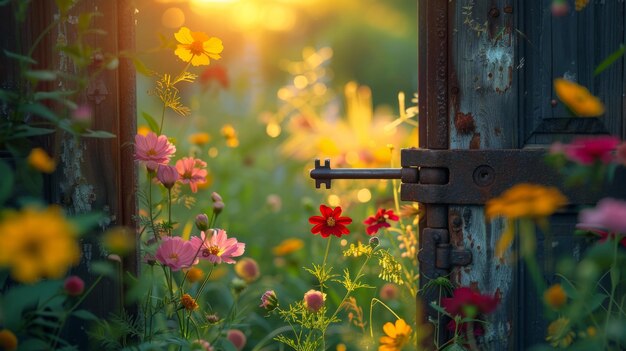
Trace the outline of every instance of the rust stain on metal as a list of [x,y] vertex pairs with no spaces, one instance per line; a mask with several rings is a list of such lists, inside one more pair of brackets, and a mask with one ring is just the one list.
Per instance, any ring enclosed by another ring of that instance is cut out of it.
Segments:
[[480,139],[481,137],[480,133],[474,133],[474,134],[471,140],[470,139],[469,149],[480,149],[481,139]]
[[513,12],[513,6],[509,5],[506,5],[503,9],[504,13],[508,14],[512,14]]
[[500,13],[500,11],[495,7],[494,7],[490,9],[488,13],[490,17],[495,18],[499,17]]
[[495,126],[494,131],[495,136],[500,136],[502,132],[501,128],[500,127],[496,127]]
[[459,111],[455,115],[454,119],[454,123],[457,133],[461,135],[468,135],[475,132],[476,127],[474,118],[471,112],[469,113],[464,113]]

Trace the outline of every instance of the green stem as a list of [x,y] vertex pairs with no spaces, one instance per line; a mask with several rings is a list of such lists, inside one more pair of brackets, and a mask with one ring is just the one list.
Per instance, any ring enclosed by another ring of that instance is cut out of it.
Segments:
[[613,240],[614,244],[613,249],[613,258],[610,270],[611,290],[608,308],[606,316],[604,332],[604,341],[605,349],[608,349],[609,344],[608,335],[608,330],[611,317],[613,303],[616,289],[619,282],[619,273],[614,273],[617,269],[617,256],[619,241],[617,235]]
[[152,171],[148,170],[148,207],[150,223],[153,233],[154,237],[157,242],[159,241],[159,237],[158,232],[155,227],[154,220],[153,210],[152,189]]
[[99,275],[95,281],[91,285],[81,296],[76,303],[70,307],[71,308],[65,311],[60,319],[60,325],[56,328],[54,340],[53,339],[51,350],[53,350],[56,348],[59,337],[68,318],[71,314],[85,299],[102,279],[102,275]]
[[171,205],[172,201],[171,192],[171,188],[168,188],[168,230],[170,237],[172,234],[172,214]]

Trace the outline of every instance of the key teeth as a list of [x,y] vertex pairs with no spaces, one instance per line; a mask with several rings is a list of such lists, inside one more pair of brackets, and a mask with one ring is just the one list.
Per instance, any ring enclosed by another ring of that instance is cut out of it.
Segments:
[[[315,179],[315,185],[317,189],[321,188],[321,185],[324,184],[326,189],[330,189],[331,187],[331,179]],[[315,159],[315,169],[329,169],[330,171],[330,159],[326,159],[325,158],[323,166],[322,164],[321,166],[320,159]]]

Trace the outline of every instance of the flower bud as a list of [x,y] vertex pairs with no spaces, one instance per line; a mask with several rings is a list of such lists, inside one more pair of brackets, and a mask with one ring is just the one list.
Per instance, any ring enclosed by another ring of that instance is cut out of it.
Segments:
[[12,351],[17,349],[18,345],[18,339],[17,337],[11,330],[7,329],[4,329],[0,330],[0,347],[2,347],[2,350]]
[[179,174],[176,167],[167,165],[159,165],[157,171],[157,178],[167,189],[171,189],[179,178]]
[[64,289],[67,294],[71,296],[78,296],[82,294],[84,290],[84,282],[80,277],[76,276],[71,276],[67,277],[64,283]]
[[203,213],[202,214],[198,214],[195,219],[195,224],[197,228],[201,231],[205,231],[208,229],[209,223],[209,219],[207,215]]
[[209,324],[216,324],[221,320],[218,314],[216,313],[212,313],[214,314],[208,314],[206,315],[206,319]]
[[375,248],[380,245],[380,241],[378,237],[371,237],[369,240],[369,244],[371,248]]
[[238,278],[233,278],[231,282],[233,289],[236,294],[240,293],[247,287],[247,283],[242,279]]
[[214,203],[215,202],[223,202],[222,197],[216,192],[212,192],[211,197]]
[[262,295],[261,300],[261,304],[258,306],[269,311],[271,311],[278,307],[278,301],[277,296],[274,290],[268,290]]
[[236,329],[232,329],[227,332],[227,338],[235,347],[238,351],[241,351],[244,347],[246,345],[247,339],[245,335],[242,331]]
[[319,291],[311,289],[304,294],[304,306],[311,312],[318,312],[324,305],[326,295]]
[[219,214],[224,209],[225,205],[222,201],[218,201],[213,204],[213,210],[215,214]]
[[245,257],[247,258],[243,258],[236,263],[234,269],[236,274],[241,278],[247,283],[251,283],[255,281],[259,278],[260,274],[258,263],[254,259]]

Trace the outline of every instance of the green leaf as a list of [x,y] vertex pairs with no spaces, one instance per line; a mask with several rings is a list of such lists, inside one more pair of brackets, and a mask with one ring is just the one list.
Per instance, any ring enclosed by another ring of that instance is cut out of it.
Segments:
[[84,133],[80,135],[84,137],[101,138],[116,138],[116,135],[106,131],[100,131],[102,130],[96,131],[92,130],[88,130]]
[[16,175],[20,182],[24,187],[25,190],[29,192],[30,195],[37,197],[42,196],[43,186],[43,178],[42,174],[31,167],[24,161],[18,163],[16,170]]
[[70,97],[77,91],[62,91],[56,90],[54,91],[41,91],[35,92],[33,96],[35,100],[39,100],[50,99],[59,101],[64,100],[68,97]]
[[72,313],[72,315],[76,317],[84,320],[88,320],[95,321],[99,320],[99,318],[91,312],[87,310],[81,309],[82,310],[77,310]]
[[444,308],[440,306],[435,302],[431,302],[430,306],[434,309],[440,313],[441,313],[452,318],[453,316],[450,315]]
[[622,56],[623,56],[626,50],[626,46],[622,43],[619,48],[615,51],[612,53],[597,66],[594,71],[593,75],[596,76],[605,70],[612,64]]
[[81,235],[99,225],[101,221],[102,221],[107,217],[101,212],[91,212],[83,214],[74,216],[69,219],[75,224],[80,235]]
[[54,129],[34,127],[27,126],[23,126],[16,129],[15,132],[7,136],[6,140],[16,139],[21,138],[35,136],[51,134],[55,131]]
[[74,5],[74,0],[55,0],[56,4],[60,11],[62,15],[63,14],[67,13],[70,8]]
[[25,72],[25,74],[26,78],[39,81],[53,81],[57,79],[57,74],[55,71],[43,70],[30,70]]
[[47,342],[44,342],[43,340],[31,338],[24,341],[20,340],[19,347],[20,350],[27,351],[35,351],[48,350],[50,346]]
[[591,297],[589,301],[586,304],[589,309],[590,313],[596,310],[597,308],[601,306],[604,301],[608,296],[604,294],[595,294],[595,295]]
[[14,181],[14,176],[13,169],[4,161],[0,160],[0,174],[2,174],[2,177],[0,177],[0,206],[4,204],[11,195],[13,191]]
[[97,275],[100,275],[114,279],[117,279],[117,274],[116,270],[113,266],[113,263],[109,261],[95,261],[90,263],[90,268],[91,272]]
[[10,58],[16,59],[16,60],[32,64],[37,64],[37,61],[30,57],[15,53],[7,50],[3,50],[5,55]]
[[148,77],[152,76],[152,71],[145,66],[145,65],[142,61],[135,57],[133,57],[132,60],[133,63],[137,72],[143,75]]
[[146,121],[153,132],[158,134],[159,132],[159,127],[157,123],[151,115],[145,112],[142,112],[142,116]]
[[22,105],[20,110],[24,113],[30,113],[44,118],[55,123],[59,122],[59,116],[45,106],[41,104],[37,103],[32,103],[30,104]]
[[12,91],[3,89],[0,89],[0,100],[7,102],[17,99],[19,95],[16,93]]
[[466,351],[466,349],[460,345],[455,343],[453,344],[452,344],[443,349],[443,351]]

